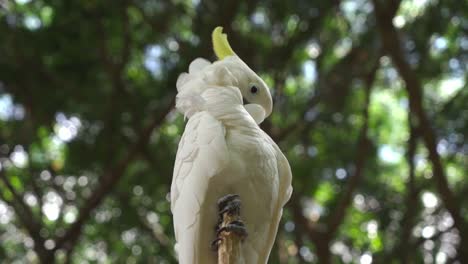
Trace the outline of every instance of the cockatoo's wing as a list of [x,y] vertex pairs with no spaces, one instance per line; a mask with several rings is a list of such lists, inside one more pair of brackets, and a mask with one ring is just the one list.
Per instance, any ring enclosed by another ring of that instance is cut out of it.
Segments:
[[178,245],[177,249],[179,256],[179,263],[184,264],[206,264],[211,263],[212,256],[196,256],[201,252],[206,252],[200,247],[209,247],[209,244],[203,245],[198,241],[205,241],[200,237],[210,235],[201,233],[201,215],[200,215],[210,179],[221,171],[226,165],[228,161],[228,153],[225,138],[225,130],[224,126],[207,112],[203,111],[195,114],[189,119],[184,133],[180,141],[175,163],[173,179],[171,189],[171,209],[174,216],[174,222],[175,234]]
[[279,181],[278,190],[278,198],[274,212],[276,214],[271,218],[272,223],[270,227],[269,236],[266,241],[264,250],[260,250],[259,263],[267,263],[271,250],[275,241],[278,228],[282,215],[284,205],[287,203],[291,196],[292,192],[292,174],[289,162],[275,142],[264,132],[262,131],[263,136],[267,138],[275,149],[276,153],[277,165]]

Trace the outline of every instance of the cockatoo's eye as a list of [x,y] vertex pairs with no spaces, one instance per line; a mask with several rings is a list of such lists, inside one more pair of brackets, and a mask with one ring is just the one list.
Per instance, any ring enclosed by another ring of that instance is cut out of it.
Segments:
[[256,94],[258,92],[258,88],[254,85],[252,85],[250,89],[250,90],[252,94]]

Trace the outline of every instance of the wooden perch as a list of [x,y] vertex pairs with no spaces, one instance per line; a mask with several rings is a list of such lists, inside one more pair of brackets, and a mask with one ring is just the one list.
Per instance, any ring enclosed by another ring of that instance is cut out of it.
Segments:
[[235,195],[229,195],[220,199],[218,202],[219,209],[222,214],[220,221],[218,238],[217,247],[218,245],[218,264],[239,264],[244,263],[242,253],[242,242],[247,234],[240,217],[240,208],[241,204],[239,196]]

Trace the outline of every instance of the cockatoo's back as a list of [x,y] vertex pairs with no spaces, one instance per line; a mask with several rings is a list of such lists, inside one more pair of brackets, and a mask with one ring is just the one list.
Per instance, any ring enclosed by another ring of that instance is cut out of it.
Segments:
[[227,194],[239,194],[243,204],[240,216],[245,222],[249,235],[242,246],[245,263],[266,263],[274,242],[283,207],[290,195],[291,172],[287,161],[275,143],[262,131],[244,108],[238,90],[231,87],[212,87],[205,90],[201,96],[205,103],[203,110],[192,115],[187,124],[178,149],[171,192],[171,206],[174,217],[174,223],[178,245],[179,264],[216,264],[216,252],[211,251],[210,244],[216,237],[214,230],[218,215],[216,201]]
[[242,245],[242,255],[244,259],[238,264],[266,264],[273,245],[282,213],[282,208],[291,195],[291,172],[288,162],[272,139],[257,126],[272,113],[272,99],[267,84],[235,54],[227,41],[227,37],[218,26],[213,32],[213,48],[219,60],[212,64],[204,59],[196,59],[190,64],[188,73],[182,73],[177,81],[176,109],[189,119],[179,145],[171,189],[171,209],[173,214],[179,264],[216,264],[217,260],[216,253],[210,249],[211,242],[216,239],[215,227],[218,220],[217,200],[229,194],[239,194],[242,203],[241,216],[248,234]]

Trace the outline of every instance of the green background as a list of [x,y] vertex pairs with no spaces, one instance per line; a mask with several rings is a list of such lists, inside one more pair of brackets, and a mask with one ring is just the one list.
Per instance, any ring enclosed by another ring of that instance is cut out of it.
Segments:
[[177,145],[184,128],[184,118],[174,110],[175,81],[193,59],[201,57],[215,60],[209,37],[215,26],[223,26],[236,53],[260,75],[272,89],[275,104],[273,114],[261,126],[280,146],[292,165],[294,194],[286,209],[269,263],[468,263],[468,157],[468,92],[466,88],[468,56],[468,7],[465,0],[410,0],[232,1],[68,0],[17,0],[0,2],[0,263],[175,263],[174,238],[168,195]]

